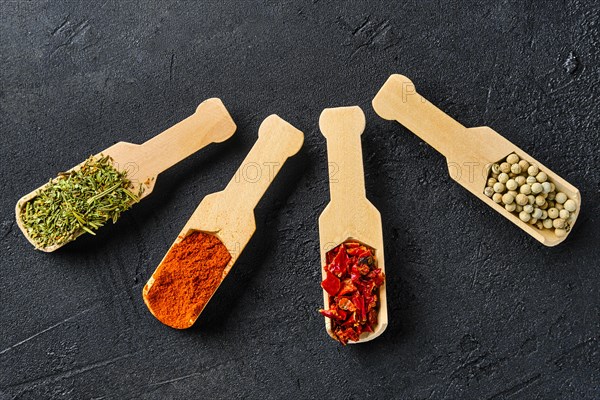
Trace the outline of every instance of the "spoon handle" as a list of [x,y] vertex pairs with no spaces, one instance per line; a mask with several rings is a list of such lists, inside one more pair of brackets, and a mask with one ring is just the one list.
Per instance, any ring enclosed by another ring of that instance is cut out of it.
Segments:
[[256,206],[275,177],[287,159],[297,153],[303,144],[304,138],[303,133],[277,115],[270,115],[260,124],[257,140],[224,190],[224,197],[235,201],[228,205],[243,210],[253,210]]
[[397,74],[390,76],[372,101],[373,106],[377,114],[381,117],[388,120],[396,120],[418,136],[446,157],[463,152],[462,143],[467,135],[467,129],[462,125],[427,100],[417,92],[413,83],[407,77]]
[[194,114],[173,126],[142,144],[140,149],[152,165],[153,173],[157,175],[211,143],[222,142],[232,136],[236,129],[236,125],[220,99],[212,98],[204,101],[198,106]]
[[366,198],[361,141],[361,136],[365,128],[365,115],[359,106],[351,107],[329,108],[322,112],[319,121],[320,130],[327,140],[327,149],[329,172],[330,196],[333,203],[349,203],[353,206],[352,200],[361,200]]

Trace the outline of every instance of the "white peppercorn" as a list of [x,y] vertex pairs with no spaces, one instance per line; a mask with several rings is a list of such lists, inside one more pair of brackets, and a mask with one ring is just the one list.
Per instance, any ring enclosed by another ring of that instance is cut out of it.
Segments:
[[517,191],[513,190],[510,190],[506,192],[512,195],[512,196],[516,198],[516,197],[519,193]]
[[553,207],[553,208],[548,209],[548,217],[552,219],[554,219],[558,218],[559,214],[559,210]]
[[531,186],[529,184],[525,184],[520,187],[520,193],[527,195],[531,193]]
[[543,182],[542,184],[543,192],[547,194],[551,192],[551,184],[548,182]]
[[533,206],[528,204],[523,207],[523,211],[529,214],[531,214],[532,213],[534,209]]
[[532,184],[537,182],[537,179],[535,177],[531,176],[530,176],[526,178],[526,182],[530,185],[532,185]]
[[530,214],[524,211],[521,211],[519,214],[519,218],[524,222],[528,222],[531,218]]
[[519,156],[514,153],[513,153],[508,156],[507,155],[506,161],[510,164],[515,164],[519,162]]
[[530,195],[526,196],[528,197],[528,202],[531,206],[532,205],[535,203],[535,196],[530,194]]
[[502,183],[503,184],[508,183],[506,182],[510,179],[509,178],[508,174],[504,173],[500,173],[498,177],[498,182]]
[[545,219],[542,221],[543,223],[544,228],[549,229],[553,228],[553,226],[552,219],[548,218],[549,219]]
[[550,200],[554,200],[555,198],[556,193],[552,191],[549,193],[548,194],[548,195],[547,199]]
[[548,178],[547,174],[545,172],[541,171],[536,176],[537,181],[541,183],[544,182],[546,182]]
[[554,183],[550,182],[551,188],[551,190],[549,191],[554,192],[556,189],[556,187]]
[[520,160],[519,163],[518,163],[521,168],[521,170],[522,172],[527,171],[530,165],[528,161],[524,160]]
[[548,218],[548,212],[546,210],[542,210],[542,214],[541,219],[544,220]]
[[564,229],[566,222],[565,220],[561,218],[558,218],[553,220],[553,224],[554,228]]
[[559,218],[567,220],[570,216],[570,212],[568,210],[564,209],[559,211]]
[[537,165],[531,165],[528,169],[527,171],[529,176],[535,176],[539,173],[539,169]]
[[542,215],[542,210],[538,208],[535,208],[532,214],[532,217],[536,219],[541,219]]
[[517,174],[521,173],[521,168],[519,164],[516,163],[511,165],[511,172],[515,174]]
[[527,204],[528,203],[528,199],[526,195],[521,193],[516,196],[516,203],[521,206],[523,206]]
[[498,193],[494,193],[492,197],[492,200],[497,203],[501,203],[502,199],[502,194]]
[[494,184],[493,188],[496,193],[500,193],[504,191],[505,189],[505,185],[503,183],[499,182],[495,183],[497,184]]
[[519,185],[518,184],[515,179],[509,179],[505,184],[507,189],[513,191],[517,189]]
[[541,184],[537,182],[531,185],[531,190],[533,194],[538,194],[542,192],[543,188]]
[[556,236],[559,237],[565,237],[567,233],[568,232],[564,229],[562,229],[558,228],[554,230]]
[[520,176],[515,177],[515,179],[514,179],[518,185],[519,186],[521,186],[526,183],[526,178],[524,176],[520,175]]
[[559,211],[563,209],[564,207],[564,205],[559,203],[558,203],[556,204],[555,205],[555,209],[556,207]]
[[493,178],[489,178],[487,182],[487,186],[493,186],[497,181],[497,179]]
[[535,204],[538,206],[543,206],[546,202],[545,198],[543,196],[539,195],[535,197]]
[[570,199],[569,199],[565,201],[564,206],[565,209],[570,212],[575,212],[577,208],[577,204],[574,200]]
[[518,214],[519,213],[522,211],[523,211],[523,206],[519,205],[517,205],[515,210]]
[[505,205],[505,209],[510,212],[514,212],[516,210],[517,204],[513,202],[513,203]]
[[488,197],[492,197],[495,192],[494,191],[492,187],[489,186],[484,189],[484,194]]
[[500,171],[508,174],[509,173],[511,172],[510,168],[510,164],[506,162],[504,162],[500,164]]
[[529,224],[534,225],[536,224],[538,220],[534,218],[531,218],[529,222]]
[[502,202],[507,205],[513,203],[514,199],[514,198],[511,194],[507,193],[502,196]]
[[543,229],[544,225],[543,227],[543,222],[541,221],[537,221],[536,226],[539,229]]
[[499,174],[500,172],[500,168],[499,164],[496,164],[496,163],[491,166],[491,170],[493,174]]
[[556,195],[555,199],[557,203],[562,204],[566,202],[567,198],[566,194],[562,192],[558,192]]

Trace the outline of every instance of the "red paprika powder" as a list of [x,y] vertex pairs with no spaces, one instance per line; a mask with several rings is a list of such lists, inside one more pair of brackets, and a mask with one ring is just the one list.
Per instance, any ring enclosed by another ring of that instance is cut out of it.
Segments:
[[224,244],[213,235],[197,231],[188,235],[181,241],[173,246],[145,286],[143,292],[143,297],[147,306],[154,316],[164,324],[177,329],[183,329],[191,327],[196,319],[217,289],[223,278],[223,271],[232,258]]

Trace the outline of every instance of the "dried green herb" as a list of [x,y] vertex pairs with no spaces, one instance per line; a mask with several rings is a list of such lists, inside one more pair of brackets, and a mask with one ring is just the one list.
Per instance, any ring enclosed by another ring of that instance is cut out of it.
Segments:
[[92,234],[109,220],[116,222],[122,212],[128,209],[139,200],[141,189],[138,194],[134,194],[131,190],[133,186],[126,173],[118,171],[112,164],[111,158],[107,156],[96,158],[92,155],[80,168],[74,171],[60,173],[56,179],[52,180],[21,208],[21,219],[30,237],[42,248],[63,244],[74,239],[81,234],[85,232]]

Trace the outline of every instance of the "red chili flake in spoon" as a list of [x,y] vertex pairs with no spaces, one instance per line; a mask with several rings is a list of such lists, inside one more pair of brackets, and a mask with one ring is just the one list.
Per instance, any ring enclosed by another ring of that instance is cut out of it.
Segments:
[[324,316],[331,319],[332,330],[335,338],[344,345],[350,340],[358,341],[362,332],[373,332],[377,321],[378,299],[378,288],[385,282],[385,277],[381,269],[377,268],[377,261],[372,249],[357,242],[346,242],[329,251],[326,255],[326,264],[324,268],[327,277],[320,284],[329,295],[329,309],[318,311]]

